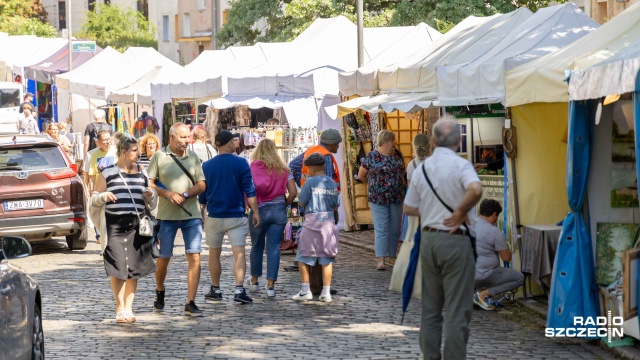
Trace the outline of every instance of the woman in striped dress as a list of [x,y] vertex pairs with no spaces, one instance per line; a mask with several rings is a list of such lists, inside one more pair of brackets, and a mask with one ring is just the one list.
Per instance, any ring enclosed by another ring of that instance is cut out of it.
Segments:
[[160,143],[159,139],[156,135],[152,133],[148,133],[140,139],[139,143],[140,147],[140,156],[139,161],[140,165],[142,165],[144,169],[148,168],[151,158],[155,152],[160,150]]
[[156,267],[151,255],[151,238],[138,235],[139,216],[143,215],[146,207],[154,198],[154,191],[148,187],[147,181],[137,164],[139,149],[137,141],[133,138],[125,138],[118,144],[116,152],[118,159],[116,165],[104,169],[97,179],[95,189],[103,200],[107,238],[107,243],[104,249],[103,257],[106,272],[109,277],[116,302],[116,322],[131,322],[136,321],[132,309],[138,279],[155,272]]

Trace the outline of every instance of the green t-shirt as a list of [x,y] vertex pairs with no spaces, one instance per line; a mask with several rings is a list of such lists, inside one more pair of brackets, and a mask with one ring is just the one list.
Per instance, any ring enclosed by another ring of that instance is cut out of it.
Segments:
[[[148,171],[149,178],[161,183],[167,190],[182,194],[194,185],[189,178],[175,162],[169,154],[173,153],[168,145],[165,151],[156,151],[150,160]],[[192,214],[190,216],[178,206],[172,203],[164,197],[160,197],[159,201],[157,218],[164,220],[186,220],[190,219],[201,218],[200,210],[197,195],[186,199],[181,205]],[[186,168],[196,181],[204,181],[205,177],[203,172],[201,163],[196,153],[188,149],[183,157],[177,157],[181,164]]]

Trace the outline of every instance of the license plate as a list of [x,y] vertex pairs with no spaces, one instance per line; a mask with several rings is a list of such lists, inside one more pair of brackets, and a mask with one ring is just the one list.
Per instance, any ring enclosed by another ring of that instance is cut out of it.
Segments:
[[4,202],[4,211],[11,211],[31,209],[39,209],[44,207],[44,199],[35,199],[33,200],[9,201]]

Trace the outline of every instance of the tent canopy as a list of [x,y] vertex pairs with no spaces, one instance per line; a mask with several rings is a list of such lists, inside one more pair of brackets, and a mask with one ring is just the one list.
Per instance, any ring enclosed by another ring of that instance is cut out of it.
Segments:
[[69,82],[69,89],[72,94],[76,94],[95,99],[108,99],[109,93],[114,90],[120,89],[132,84],[157,66],[180,67],[178,65],[152,48],[130,47],[114,62],[107,65],[99,71],[89,74],[82,78],[77,78]]
[[637,40],[640,35],[640,3],[636,3],[594,31],[560,50],[553,53],[507,71],[505,77],[506,106],[516,106],[524,104],[539,102],[569,102],[565,71],[584,69],[597,63],[601,62]]
[[416,53],[425,51],[425,49],[433,49],[434,42],[443,36],[440,32],[423,23],[420,23],[407,33],[398,37],[393,43],[382,52],[373,58],[365,65],[359,68],[355,71],[347,72],[343,72],[339,74],[339,90],[341,95],[346,96],[358,95],[365,96],[374,94],[377,89],[375,75],[377,69],[388,66],[410,57],[416,56]]
[[283,108],[289,126],[294,128],[303,127],[312,127],[317,125],[317,116],[309,116],[309,114],[317,114],[318,110],[318,106],[315,98],[311,96],[286,96],[278,95],[276,96],[229,96],[213,100],[206,103],[204,103],[217,109],[222,109],[239,105],[245,105],[253,109],[258,109],[264,107],[273,109],[278,108]]
[[598,28],[599,24],[594,21],[585,14],[573,3],[563,4],[540,9],[511,32],[499,43],[479,58],[471,62],[447,66],[437,66],[436,71],[438,90],[438,99],[450,105],[466,105],[472,102],[477,103],[482,100],[493,101],[497,98],[502,102],[505,96],[504,79],[504,71],[554,52],[570,44]]
[[36,36],[30,35],[20,35],[18,36],[9,36],[3,39],[1,44],[2,48],[2,52],[0,54],[0,81],[10,80],[7,77],[12,75],[12,59],[19,53],[23,51],[31,51],[33,47],[38,41]]
[[571,100],[576,100],[595,99],[614,94],[623,94],[640,90],[636,88],[636,79],[640,71],[640,41],[639,39],[609,58],[584,70],[576,70],[571,74],[569,86],[569,96]]
[[69,85],[70,81],[75,81],[90,76],[95,73],[101,71],[110,64],[118,62],[118,59],[124,55],[110,47],[107,47],[97,54],[91,59],[86,62],[81,66],[73,69],[73,70],[56,76],[55,79],[56,86],[60,89],[69,89]]
[[[55,75],[69,71],[68,70],[68,56],[69,50],[67,46],[64,46],[58,51],[42,61],[34,65],[28,66],[25,69],[25,77],[43,83],[53,83]],[[91,59],[102,51],[102,48],[96,46],[96,52],[76,52],[72,53],[72,69],[75,69],[86,62]]]
[[151,82],[156,81],[162,81],[175,76],[181,73],[183,68],[175,63],[175,66],[157,66],[132,84],[123,88],[112,91],[109,96],[110,101],[121,103],[136,103],[142,105],[151,105]]
[[44,38],[36,37],[33,44],[30,46],[23,46],[11,56],[6,65],[12,65],[12,70],[14,74],[22,74],[25,67],[31,65],[37,64],[41,62],[64,47],[68,45],[68,40],[60,38]]

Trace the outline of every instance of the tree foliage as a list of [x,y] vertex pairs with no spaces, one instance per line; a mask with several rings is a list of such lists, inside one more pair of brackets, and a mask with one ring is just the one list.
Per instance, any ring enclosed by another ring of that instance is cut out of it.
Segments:
[[[327,18],[342,15],[356,22],[356,0],[231,0],[227,22],[218,34],[218,40],[223,46],[238,45],[249,45],[259,42],[290,41],[302,32],[317,18]],[[509,12],[523,6],[535,11],[539,8],[548,6],[549,0],[432,0],[365,0],[364,5],[364,22],[366,27],[415,25],[423,21],[444,33],[469,15],[484,16]]]
[[11,35],[34,35],[42,37],[55,37],[57,34],[57,30],[46,22],[47,14],[42,5],[40,0],[0,0],[0,31],[5,32]]
[[81,33],[77,36],[84,38],[95,40],[99,46],[104,47],[110,46],[117,50],[122,51],[126,50],[129,46],[152,47],[157,48],[156,30],[155,26],[145,19],[142,13],[131,8],[124,9],[116,5],[96,4],[95,11],[87,11],[83,21]]

